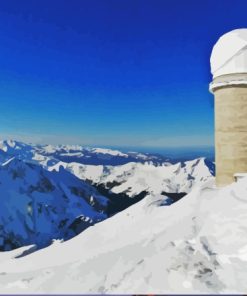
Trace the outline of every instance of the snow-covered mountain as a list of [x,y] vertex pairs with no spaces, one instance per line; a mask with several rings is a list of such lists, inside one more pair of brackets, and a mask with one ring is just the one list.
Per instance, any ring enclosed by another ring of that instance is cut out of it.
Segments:
[[96,166],[84,165],[76,163],[69,163],[59,162],[47,169],[52,170],[58,170],[62,167],[71,172],[79,178],[83,180],[88,180],[97,185],[103,185],[111,190],[112,193],[118,194],[124,192],[128,197],[133,197],[144,191],[154,194],[160,194],[163,192],[171,193],[188,192],[192,189],[193,185],[203,183],[212,177],[212,173],[206,163],[204,158],[196,159],[196,160],[173,164],[167,163],[156,165],[152,162],[140,163],[131,163],[119,166]]
[[[180,162],[173,164],[164,158],[149,154],[144,154],[136,152],[122,153],[121,151],[97,148],[87,148],[76,145],[62,145],[58,146],[46,145],[30,145],[14,141],[2,141],[0,144],[0,153],[5,154],[5,161],[13,156],[24,161],[42,165],[46,170],[53,171],[51,170],[59,171],[60,166],[79,178],[92,184],[104,195],[110,199],[111,207],[109,214],[115,213],[140,200],[148,194],[160,194],[173,193],[173,198],[172,202],[190,191],[195,184],[202,183],[211,178],[214,173],[214,164],[206,159],[203,158],[185,162]],[[116,165],[116,157],[125,163],[121,165]],[[105,165],[105,159],[112,165]],[[97,165],[91,163],[98,163]]]
[[0,250],[8,250],[28,244],[35,244],[39,247],[46,246],[54,239],[67,239],[75,235],[95,223],[103,220],[108,217],[105,213],[108,201],[105,197],[99,194],[95,188],[77,178],[65,170],[61,170],[57,172],[49,172],[40,166],[24,162],[14,158],[9,160],[0,167]]
[[160,165],[156,165],[152,162],[140,163],[130,163],[118,166],[99,166],[85,165],[77,163],[71,163],[59,162],[47,169],[57,171],[62,167],[81,179],[94,185],[103,195],[107,196],[110,201],[108,210],[108,214],[110,215],[120,211],[140,200],[149,194],[160,194],[167,197],[167,204],[171,204],[190,192],[195,185],[203,184],[209,180],[214,178],[206,160],[203,158],[196,160],[173,164],[168,163],[164,163]]
[[[1,204],[0,211],[0,250],[11,249],[33,243],[41,247],[47,245],[54,239],[67,239],[73,237],[93,224],[103,220],[125,209],[148,195],[164,195],[163,204],[169,205],[178,200],[191,190],[196,185],[202,184],[213,178],[211,168],[204,158],[173,164],[165,161],[157,163],[156,156],[142,154],[131,152],[131,155],[135,155],[135,162],[131,162],[121,165],[116,165],[114,156],[129,160],[129,155],[115,150],[95,148],[86,148],[79,146],[70,146],[32,145],[14,141],[1,141],[0,146],[0,200]],[[113,165],[96,165],[81,163],[86,157],[85,150],[99,160],[98,155],[107,155],[113,157]],[[80,153],[79,162],[71,162],[70,156],[76,153]],[[68,162],[61,160],[69,158]]]
[[5,293],[115,293],[153,294],[172,293],[194,294],[203,293],[213,294],[218,293],[246,293],[247,289],[246,275],[247,265],[247,201],[247,180],[246,179],[221,189],[215,189],[210,183],[195,188],[181,200],[168,207],[162,206],[163,196],[157,195],[149,195],[138,203],[111,218],[89,228],[81,234],[67,242],[53,244],[47,248],[21,258],[17,258],[29,248],[21,249],[6,253],[0,253],[0,292]]

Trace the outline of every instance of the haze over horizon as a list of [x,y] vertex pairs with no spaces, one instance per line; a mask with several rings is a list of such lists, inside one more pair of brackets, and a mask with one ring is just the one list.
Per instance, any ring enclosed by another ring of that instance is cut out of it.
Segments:
[[[1,43],[0,62],[1,66],[0,81],[1,114],[0,119],[0,137],[16,139],[26,142],[60,144],[78,144],[96,146],[159,148],[168,147],[210,147],[214,146],[213,97],[208,90],[208,85],[211,80],[209,65],[210,54],[214,44],[221,35],[231,30],[246,26],[246,1],[238,1],[238,5],[234,5],[234,1],[208,1],[204,3],[196,1],[129,0],[121,1],[105,0],[37,1],[29,0],[23,1],[12,0],[0,2],[0,29]],[[225,7],[222,11],[222,2]]]

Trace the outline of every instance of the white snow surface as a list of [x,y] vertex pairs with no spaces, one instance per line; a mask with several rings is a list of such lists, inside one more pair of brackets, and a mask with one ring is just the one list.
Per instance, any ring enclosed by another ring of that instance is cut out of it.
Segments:
[[46,248],[21,258],[15,259],[18,250],[7,253],[0,253],[0,293],[6,293],[100,293],[104,294],[119,293],[144,294],[183,293],[187,294],[210,293],[246,293],[247,287],[247,178],[221,189],[217,189],[210,183],[196,187],[184,198],[170,206],[159,206],[163,197],[159,195],[150,195],[138,203],[107,220],[92,227],[69,241],[61,243],[58,242]]
[[247,73],[247,28],[237,29],[229,32],[221,36],[213,48],[210,61],[211,65],[211,71],[214,78],[222,75],[238,73]]

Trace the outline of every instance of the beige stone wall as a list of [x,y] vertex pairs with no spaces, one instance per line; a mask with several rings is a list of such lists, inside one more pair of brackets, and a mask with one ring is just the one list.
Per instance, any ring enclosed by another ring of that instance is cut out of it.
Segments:
[[247,173],[247,86],[239,86],[229,87],[229,86],[214,90],[215,102],[215,139],[216,161],[216,182],[218,186],[223,186],[234,181],[233,175],[236,173]]

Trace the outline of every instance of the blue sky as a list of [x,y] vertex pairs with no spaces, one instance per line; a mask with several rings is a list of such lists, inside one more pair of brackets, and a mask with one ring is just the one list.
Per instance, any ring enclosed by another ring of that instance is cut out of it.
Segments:
[[209,0],[205,1],[131,0],[22,0],[0,1],[0,101],[1,105],[0,122],[0,137],[20,139],[26,141],[48,143],[70,143],[101,146],[167,147],[180,146],[213,146],[213,97],[208,91],[208,85],[211,79],[209,64],[210,53],[213,45],[222,34],[233,29],[246,27],[246,13],[247,5],[245,1]]

